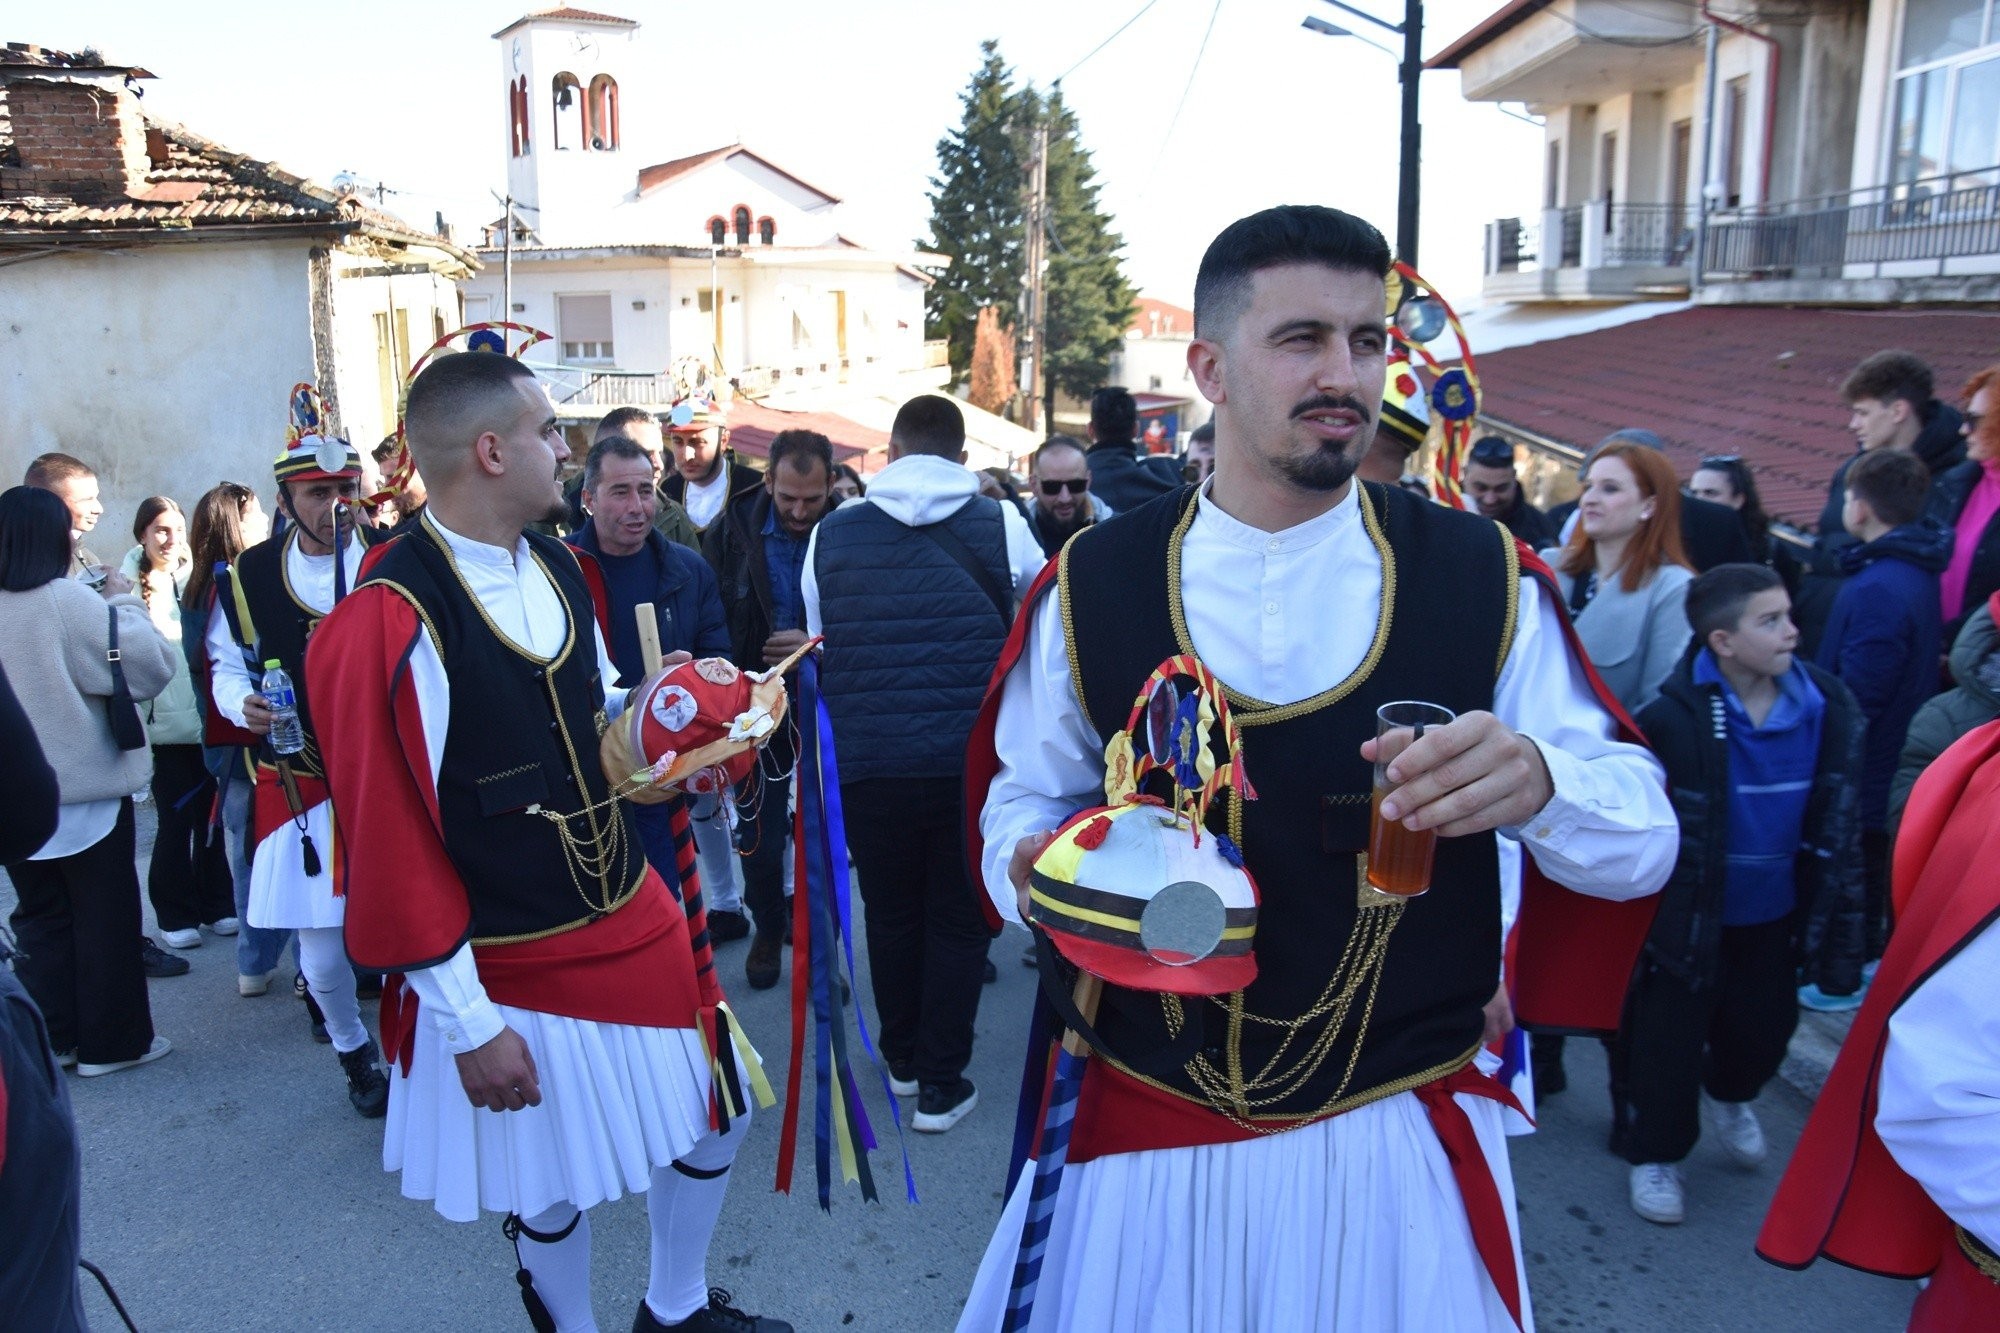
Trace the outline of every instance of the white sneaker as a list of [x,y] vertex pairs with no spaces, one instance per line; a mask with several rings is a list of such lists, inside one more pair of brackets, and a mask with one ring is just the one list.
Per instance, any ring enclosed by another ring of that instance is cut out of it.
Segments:
[[1761,1165],[1767,1154],[1767,1145],[1760,1123],[1750,1102],[1720,1102],[1704,1093],[1703,1100],[1711,1126],[1731,1160],[1741,1167],[1749,1168]]
[[916,1097],[920,1090],[920,1085],[913,1072],[909,1078],[899,1077],[892,1066],[888,1073],[889,1088],[894,1095],[901,1098]]
[[238,994],[243,997],[254,997],[264,995],[268,990],[272,974],[268,972],[263,974],[238,974]]
[[239,929],[239,919],[230,915],[207,924],[207,928],[215,935],[224,937],[235,936]]
[[76,1067],[76,1073],[82,1077],[94,1077],[122,1071],[155,1061],[171,1051],[171,1044],[166,1038],[156,1035],[150,1047],[144,1054],[132,1059],[102,1063],[81,1062]]
[[1630,1202],[1633,1209],[1642,1219],[1662,1225],[1678,1225],[1684,1220],[1684,1191],[1678,1167],[1669,1163],[1652,1163],[1630,1167]]
[[201,932],[197,926],[184,929],[161,931],[161,938],[169,946],[176,949],[186,950],[198,947],[202,944]]

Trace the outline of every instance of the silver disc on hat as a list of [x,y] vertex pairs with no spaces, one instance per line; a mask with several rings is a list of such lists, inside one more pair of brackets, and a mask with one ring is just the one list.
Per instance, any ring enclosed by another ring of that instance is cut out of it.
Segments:
[[1140,942],[1147,954],[1157,961],[1170,966],[1186,966],[1207,958],[1221,944],[1226,925],[1226,909],[1220,896],[1212,886],[1198,881],[1185,880],[1166,885],[1145,905],[1140,915]]
[[345,470],[349,465],[349,451],[345,442],[329,436],[321,436],[318,441],[315,454],[317,469],[329,475],[335,475]]

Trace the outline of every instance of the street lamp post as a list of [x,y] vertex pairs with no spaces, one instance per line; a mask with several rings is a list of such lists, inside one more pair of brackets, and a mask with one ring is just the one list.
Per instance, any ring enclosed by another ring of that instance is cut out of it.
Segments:
[[[1422,0],[1405,0],[1405,19],[1395,25],[1338,0],[1325,0],[1334,7],[1403,38],[1399,69],[1401,93],[1401,134],[1396,248],[1398,258],[1413,268],[1417,266],[1421,155],[1421,131],[1419,101],[1419,82],[1422,71]],[[1308,30],[1327,36],[1353,36],[1393,56],[1393,51],[1350,30],[1311,15],[1301,24]]]

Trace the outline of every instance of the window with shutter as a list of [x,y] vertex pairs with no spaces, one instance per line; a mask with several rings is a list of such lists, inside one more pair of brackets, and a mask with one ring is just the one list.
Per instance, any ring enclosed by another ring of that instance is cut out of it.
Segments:
[[563,362],[573,364],[612,364],[615,359],[612,331],[611,300],[609,294],[558,295],[558,326]]

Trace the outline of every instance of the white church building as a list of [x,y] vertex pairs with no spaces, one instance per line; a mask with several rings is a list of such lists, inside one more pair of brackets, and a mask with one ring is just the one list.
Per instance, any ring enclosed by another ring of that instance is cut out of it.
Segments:
[[[732,436],[739,449],[757,455],[774,412],[829,413],[857,424],[844,444],[874,450],[901,400],[947,383],[944,348],[923,338],[925,294],[948,256],[870,246],[841,232],[841,198],[739,142],[653,163],[624,148],[628,126],[663,124],[669,109],[650,104],[666,53],[649,49],[637,22],[570,7],[529,13],[496,34],[505,86],[507,182],[512,222],[496,221],[477,251],[484,267],[464,287],[466,320],[512,319],[553,335],[526,356],[547,382],[563,420],[580,428],[618,405],[664,406],[674,396],[675,371],[698,363],[732,399]],[[969,408],[976,464],[1007,462],[1034,446],[1033,436]]]

